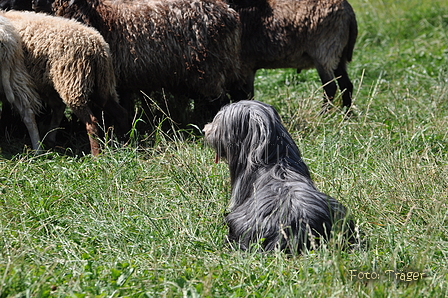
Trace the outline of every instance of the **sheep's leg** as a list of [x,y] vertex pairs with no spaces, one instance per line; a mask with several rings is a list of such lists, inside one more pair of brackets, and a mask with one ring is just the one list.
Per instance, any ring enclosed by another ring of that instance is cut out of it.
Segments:
[[3,101],[0,114],[1,114],[0,121],[0,133],[6,132],[10,130],[13,131],[13,129],[17,129],[17,126],[19,122],[23,122],[19,114],[13,113],[14,106],[8,100],[4,101]]
[[252,71],[244,78],[244,82],[242,83],[238,82],[234,84],[237,86],[233,88],[229,93],[232,100],[235,101],[250,99],[253,99],[254,95],[254,87],[255,75],[256,71]]
[[342,93],[343,105],[345,107],[350,108],[352,101],[353,85],[350,80],[347,72],[346,69],[345,63],[341,61],[338,67],[335,71],[335,77],[336,75],[338,81],[339,87]]
[[[128,117],[133,115],[134,112],[135,114],[135,102],[134,97],[136,96],[133,92],[128,89],[124,88],[117,88],[117,91],[119,95],[120,99],[120,106],[124,108],[127,112]],[[132,118],[129,119],[132,120]]]
[[5,94],[8,101],[16,108],[20,115],[27,128],[31,140],[32,148],[38,152],[41,150],[40,138],[38,128],[35,119],[34,113],[31,108],[27,102],[20,102],[15,98],[14,93],[11,86],[10,79],[10,69],[2,69],[2,83]]
[[334,98],[337,90],[337,86],[335,81],[334,80],[333,72],[327,70],[323,67],[319,65],[320,66],[316,66],[316,68],[320,77],[321,81],[323,85],[325,96],[323,106],[323,112],[327,111],[329,109],[330,105]]
[[30,135],[30,137],[33,149],[38,153],[41,151],[41,142],[35,118],[35,116],[31,108],[27,107],[27,109],[26,107],[22,116],[24,122]]
[[99,135],[98,120],[93,114],[90,108],[86,106],[79,106],[81,107],[73,106],[68,106],[72,111],[79,119],[79,120],[85,124],[87,133],[88,134],[91,150],[92,155],[97,156],[100,152],[100,146],[98,140]]
[[56,143],[57,128],[59,127],[62,120],[64,116],[64,113],[66,105],[62,102],[58,95],[53,95],[55,96],[49,96],[47,102],[51,110],[52,115],[49,129],[47,134],[45,138],[45,142],[51,147],[55,147],[54,146]]
[[245,91],[248,97],[248,99],[253,99],[254,95],[254,84],[256,71],[254,70],[253,72],[249,74],[246,78],[246,81],[243,88],[243,91]]
[[130,122],[128,116],[128,111],[124,108],[118,103],[114,100],[113,101],[112,99],[107,101],[103,109],[107,114],[113,117],[114,121],[114,123],[117,123],[117,135],[120,141],[125,141],[126,134],[130,131],[131,127]]

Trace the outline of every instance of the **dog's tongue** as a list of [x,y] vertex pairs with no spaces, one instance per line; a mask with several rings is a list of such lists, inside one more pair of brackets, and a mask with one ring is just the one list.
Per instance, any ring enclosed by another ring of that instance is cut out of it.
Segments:
[[218,153],[216,153],[215,158],[215,163],[217,164],[219,161],[219,157]]

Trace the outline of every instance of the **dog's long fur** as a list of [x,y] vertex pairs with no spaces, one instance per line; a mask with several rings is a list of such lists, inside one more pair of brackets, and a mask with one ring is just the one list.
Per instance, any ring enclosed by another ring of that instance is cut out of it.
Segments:
[[347,226],[352,229],[353,223],[345,220],[346,208],[333,198],[317,190],[313,183],[307,166],[302,159],[298,148],[281,122],[279,115],[274,108],[267,104],[255,101],[241,101],[223,107],[211,122],[204,127],[205,140],[216,152],[216,162],[221,158],[226,159],[229,166],[232,190],[230,212],[225,218],[229,228],[228,240],[244,250],[248,249],[252,243],[259,243],[265,252],[278,248],[292,253],[301,251],[305,248],[313,248],[320,243],[322,239],[328,239],[335,224]]

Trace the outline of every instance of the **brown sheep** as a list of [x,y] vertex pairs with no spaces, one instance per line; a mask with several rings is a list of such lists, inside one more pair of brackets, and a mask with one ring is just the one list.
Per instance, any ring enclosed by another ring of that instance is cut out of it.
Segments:
[[28,130],[31,140],[32,148],[38,152],[41,150],[39,133],[35,118],[35,114],[39,112],[42,106],[40,98],[35,88],[34,82],[24,64],[24,56],[22,48],[22,44],[20,35],[8,19],[0,16],[0,92],[15,108],[19,113]]
[[240,29],[238,14],[226,4],[219,0],[135,0],[131,1],[121,0],[33,0],[33,8],[37,11],[44,11],[56,15],[78,20],[97,29],[110,45],[114,59],[116,75],[120,91],[136,91],[143,90],[147,92],[164,88],[176,95],[185,95],[195,98],[220,98],[225,92],[228,86],[239,78]]
[[327,102],[334,99],[337,87],[334,78],[336,77],[341,91],[343,91],[343,106],[349,108],[352,102],[353,87],[346,70],[346,65],[352,58],[353,51],[357,36],[357,23],[353,9],[346,0],[226,0],[239,13],[242,26],[242,62],[244,66],[246,80],[245,93],[252,97],[254,90],[253,84],[256,70],[263,68],[297,68],[299,73],[302,69],[316,68],[323,84]]
[[92,155],[98,155],[100,150],[98,140],[100,133],[97,119],[91,111],[91,106],[95,105],[112,115],[117,122],[117,131],[122,134],[126,133],[127,125],[127,111],[118,104],[118,98],[115,88],[115,80],[113,67],[108,45],[96,30],[72,20],[30,12],[7,11],[0,14],[9,19],[18,31],[22,39],[27,67],[36,84],[38,92],[46,95],[44,99],[52,109],[52,117],[48,139],[53,144],[56,137],[54,128],[60,125],[66,105],[70,108],[75,115],[85,124],[89,138]]

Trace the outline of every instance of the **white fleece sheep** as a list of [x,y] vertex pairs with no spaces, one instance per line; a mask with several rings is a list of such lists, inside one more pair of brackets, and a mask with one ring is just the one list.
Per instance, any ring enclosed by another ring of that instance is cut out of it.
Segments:
[[99,155],[99,144],[97,139],[99,135],[98,121],[91,110],[91,106],[94,104],[113,116],[117,124],[117,131],[124,135],[127,131],[127,111],[118,104],[118,98],[115,88],[115,79],[111,56],[108,45],[96,30],[72,20],[31,12],[7,11],[0,14],[9,19],[19,32],[23,42],[26,65],[31,75],[35,80],[38,92],[47,95],[44,99],[52,109],[52,117],[48,139],[51,143],[55,143],[55,128],[60,125],[66,104],[85,125],[89,138],[92,155]]
[[35,113],[38,113],[42,106],[39,96],[35,89],[34,83],[24,64],[24,58],[21,39],[17,31],[8,19],[0,16],[0,74],[1,78],[0,83],[0,92],[11,104],[19,113],[28,130],[30,137],[33,150],[40,151],[40,138],[39,133],[35,119]]

